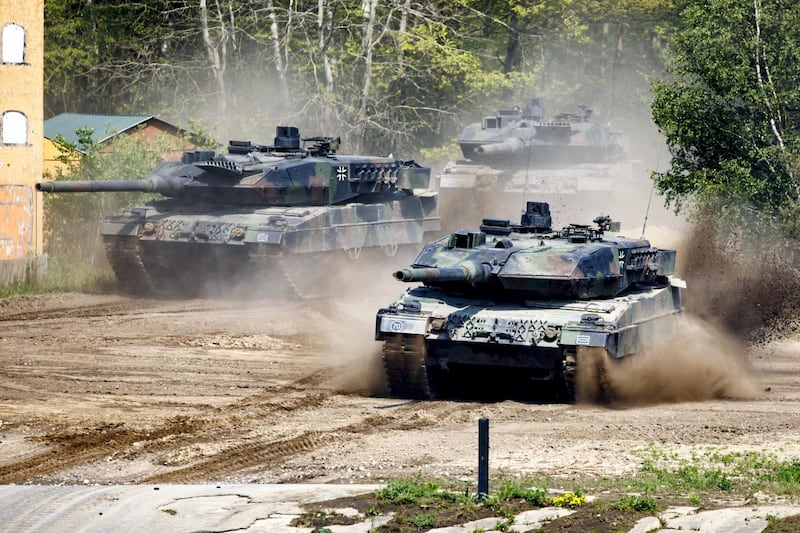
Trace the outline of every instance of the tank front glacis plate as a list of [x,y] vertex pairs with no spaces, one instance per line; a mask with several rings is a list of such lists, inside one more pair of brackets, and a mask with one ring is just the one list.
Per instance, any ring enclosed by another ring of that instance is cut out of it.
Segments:
[[674,334],[674,320],[681,312],[679,289],[671,287],[648,290],[608,299],[583,301],[553,300],[533,300],[520,305],[455,297],[434,289],[421,287],[410,290],[389,307],[378,311],[376,338],[382,340],[394,334],[423,335],[427,340],[454,343],[517,346],[521,348],[533,348],[552,349],[567,346],[590,346],[603,347],[614,356],[621,357],[635,352],[640,344],[655,339],[660,330],[666,338]]

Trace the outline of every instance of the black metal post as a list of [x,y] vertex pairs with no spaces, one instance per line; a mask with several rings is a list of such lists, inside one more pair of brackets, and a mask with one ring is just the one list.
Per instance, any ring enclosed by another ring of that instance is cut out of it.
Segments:
[[489,491],[489,419],[481,418],[478,425],[479,430],[478,441],[478,499],[480,500],[487,496]]

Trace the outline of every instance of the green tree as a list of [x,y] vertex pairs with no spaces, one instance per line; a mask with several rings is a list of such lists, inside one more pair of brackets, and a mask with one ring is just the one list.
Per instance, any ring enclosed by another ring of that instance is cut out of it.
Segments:
[[677,210],[684,208],[688,202],[696,206],[712,206],[717,216],[724,214],[739,225],[744,220],[756,220],[771,225],[777,224],[798,235],[792,224],[784,223],[797,218],[798,184],[797,160],[800,137],[800,4],[787,0],[684,0],[680,6],[680,27],[672,40],[668,77],[654,85],[653,119],[665,136],[672,156],[671,165],[667,171],[654,174],[656,186]]
[[[73,260],[81,264],[93,267],[104,263],[104,249],[99,233],[101,221],[104,216],[123,210],[154,195],[131,192],[127,193],[73,193],[45,194],[44,199],[44,234],[46,251],[61,260]],[[164,135],[147,140],[130,135],[120,135],[115,138],[111,151],[102,153],[99,146],[92,139],[92,130],[83,128],[76,131],[79,141],[73,144],[60,138],[61,161],[66,164],[66,170],[58,169],[56,176],[45,176],[58,181],[113,180],[140,179],[157,165],[161,154],[172,148],[172,141]]]

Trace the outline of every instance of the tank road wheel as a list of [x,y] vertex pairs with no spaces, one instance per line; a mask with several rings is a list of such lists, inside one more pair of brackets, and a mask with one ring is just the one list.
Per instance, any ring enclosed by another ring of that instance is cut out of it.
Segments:
[[137,237],[104,236],[104,241],[107,258],[123,290],[134,295],[146,295],[154,292],[154,285],[143,263]]
[[603,348],[585,347],[564,349],[562,361],[562,376],[565,394],[567,401],[574,403],[607,404],[613,400],[613,392],[609,376],[609,369],[610,361],[608,353]]
[[429,368],[427,364],[427,351],[424,337],[416,335],[396,335],[387,339],[384,344],[383,357],[390,393],[393,397],[413,399],[433,399],[437,396],[436,377],[437,369]]

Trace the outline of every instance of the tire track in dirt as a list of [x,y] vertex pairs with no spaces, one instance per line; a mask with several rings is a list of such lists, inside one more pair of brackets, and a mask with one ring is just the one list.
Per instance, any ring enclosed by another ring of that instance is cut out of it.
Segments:
[[145,301],[139,305],[135,302],[125,301],[113,304],[103,303],[91,305],[83,305],[79,307],[65,306],[29,311],[23,311],[0,313],[0,322],[26,321],[37,320],[52,320],[117,316],[158,315],[166,315],[180,313],[208,312],[217,308],[207,303],[179,305],[165,307],[161,306],[157,308]]
[[[183,418],[172,420],[154,429],[134,430],[117,426],[103,426],[78,434],[68,433],[49,435],[39,439],[59,447],[13,463],[0,466],[0,484],[35,482],[39,478],[113,456],[129,458],[172,451],[194,444],[223,441],[250,421],[266,427],[291,412],[300,417],[303,411],[316,410],[337,394],[333,391],[308,391],[307,387],[318,385],[321,378],[329,369],[302,378],[284,387],[276,387],[217,410],[217,415],[195,419]],[[138,482],[153,483],[185,483],[217,480],[229,475],[244,474],[271,468],[296,455],[338,442],[344,442],[381,431],[417,429],[436,425],[443,418],[457,411],[461,414],[481,407],[475,406],[425,402],[399,405],[394,416],[374,415],[328,431],[311,430],[292,437],[277,439],[262,437],[250,442],[225,448],[212,456],[194,459],[189,465],[151,476]],[[432,407],[437,416],[415,417],[417,413],[431,414]],[[292,398],[286,396],[299,392],[299,396]]]
[[[153,429],[133,429],[117,426],[105,426],[90,428],[79,433],[70,432],[47,435],[36,439],[58,446],[56,448],[6,465],[0,465],[0,484],[22,483],[34,481],[38,477],[58,472],[114,455],[133,450],[135,443],[137,448],[135,455],[147,452],[154,452],[202,441],[211,441],[227,433],[234,420],[240,423],[249,419],[265,419],[269,414],[316,408],[329,397],[334,395],[334,391],[306,390],[310,386],[319,385],[330,370],[324,369],[303,377],[285,386],[272,388],[253,396],[247,397],[223,408],[217,408],[212,416],[175,419]],[[293,398],[286,397],[299,391],[301,396]]]
[[[142,482],[147,483],[192,483],[222,479],[226,476],[247,474],[275,467],[292,456],[332,444],[345,442],[366,435],[394,430],[420,429],[436,425],[442,417],[456,411],[470,410],[469,406],[448,406],[436,417],[429,417],[409,423],[409,416],[394,417],[382,415],[369,416],[359,421],[326,432],[310,431],[291,438],[276,440],[263,440],[233,447],[222,451],[207,459],[179,469],[149,477]],[[410,415],[417,411],[430,411],[431,402],[420,403],[414,402],[399,408],[405,411],[411,411]]]
[[103,458],[115,452],[143,441],[153,441],[166,438],[172,435],[198,431],[202,426],[202,422],[180,419],[151,430],[133,430],[117,427],[105,427],[95,428],[93,432],[85,432],[79,435],[49,437],[45,439],[58,444],[58,448],[41,453],[20,461],[0,466],[0,484],[17,484],[34,481],[35,478]]

